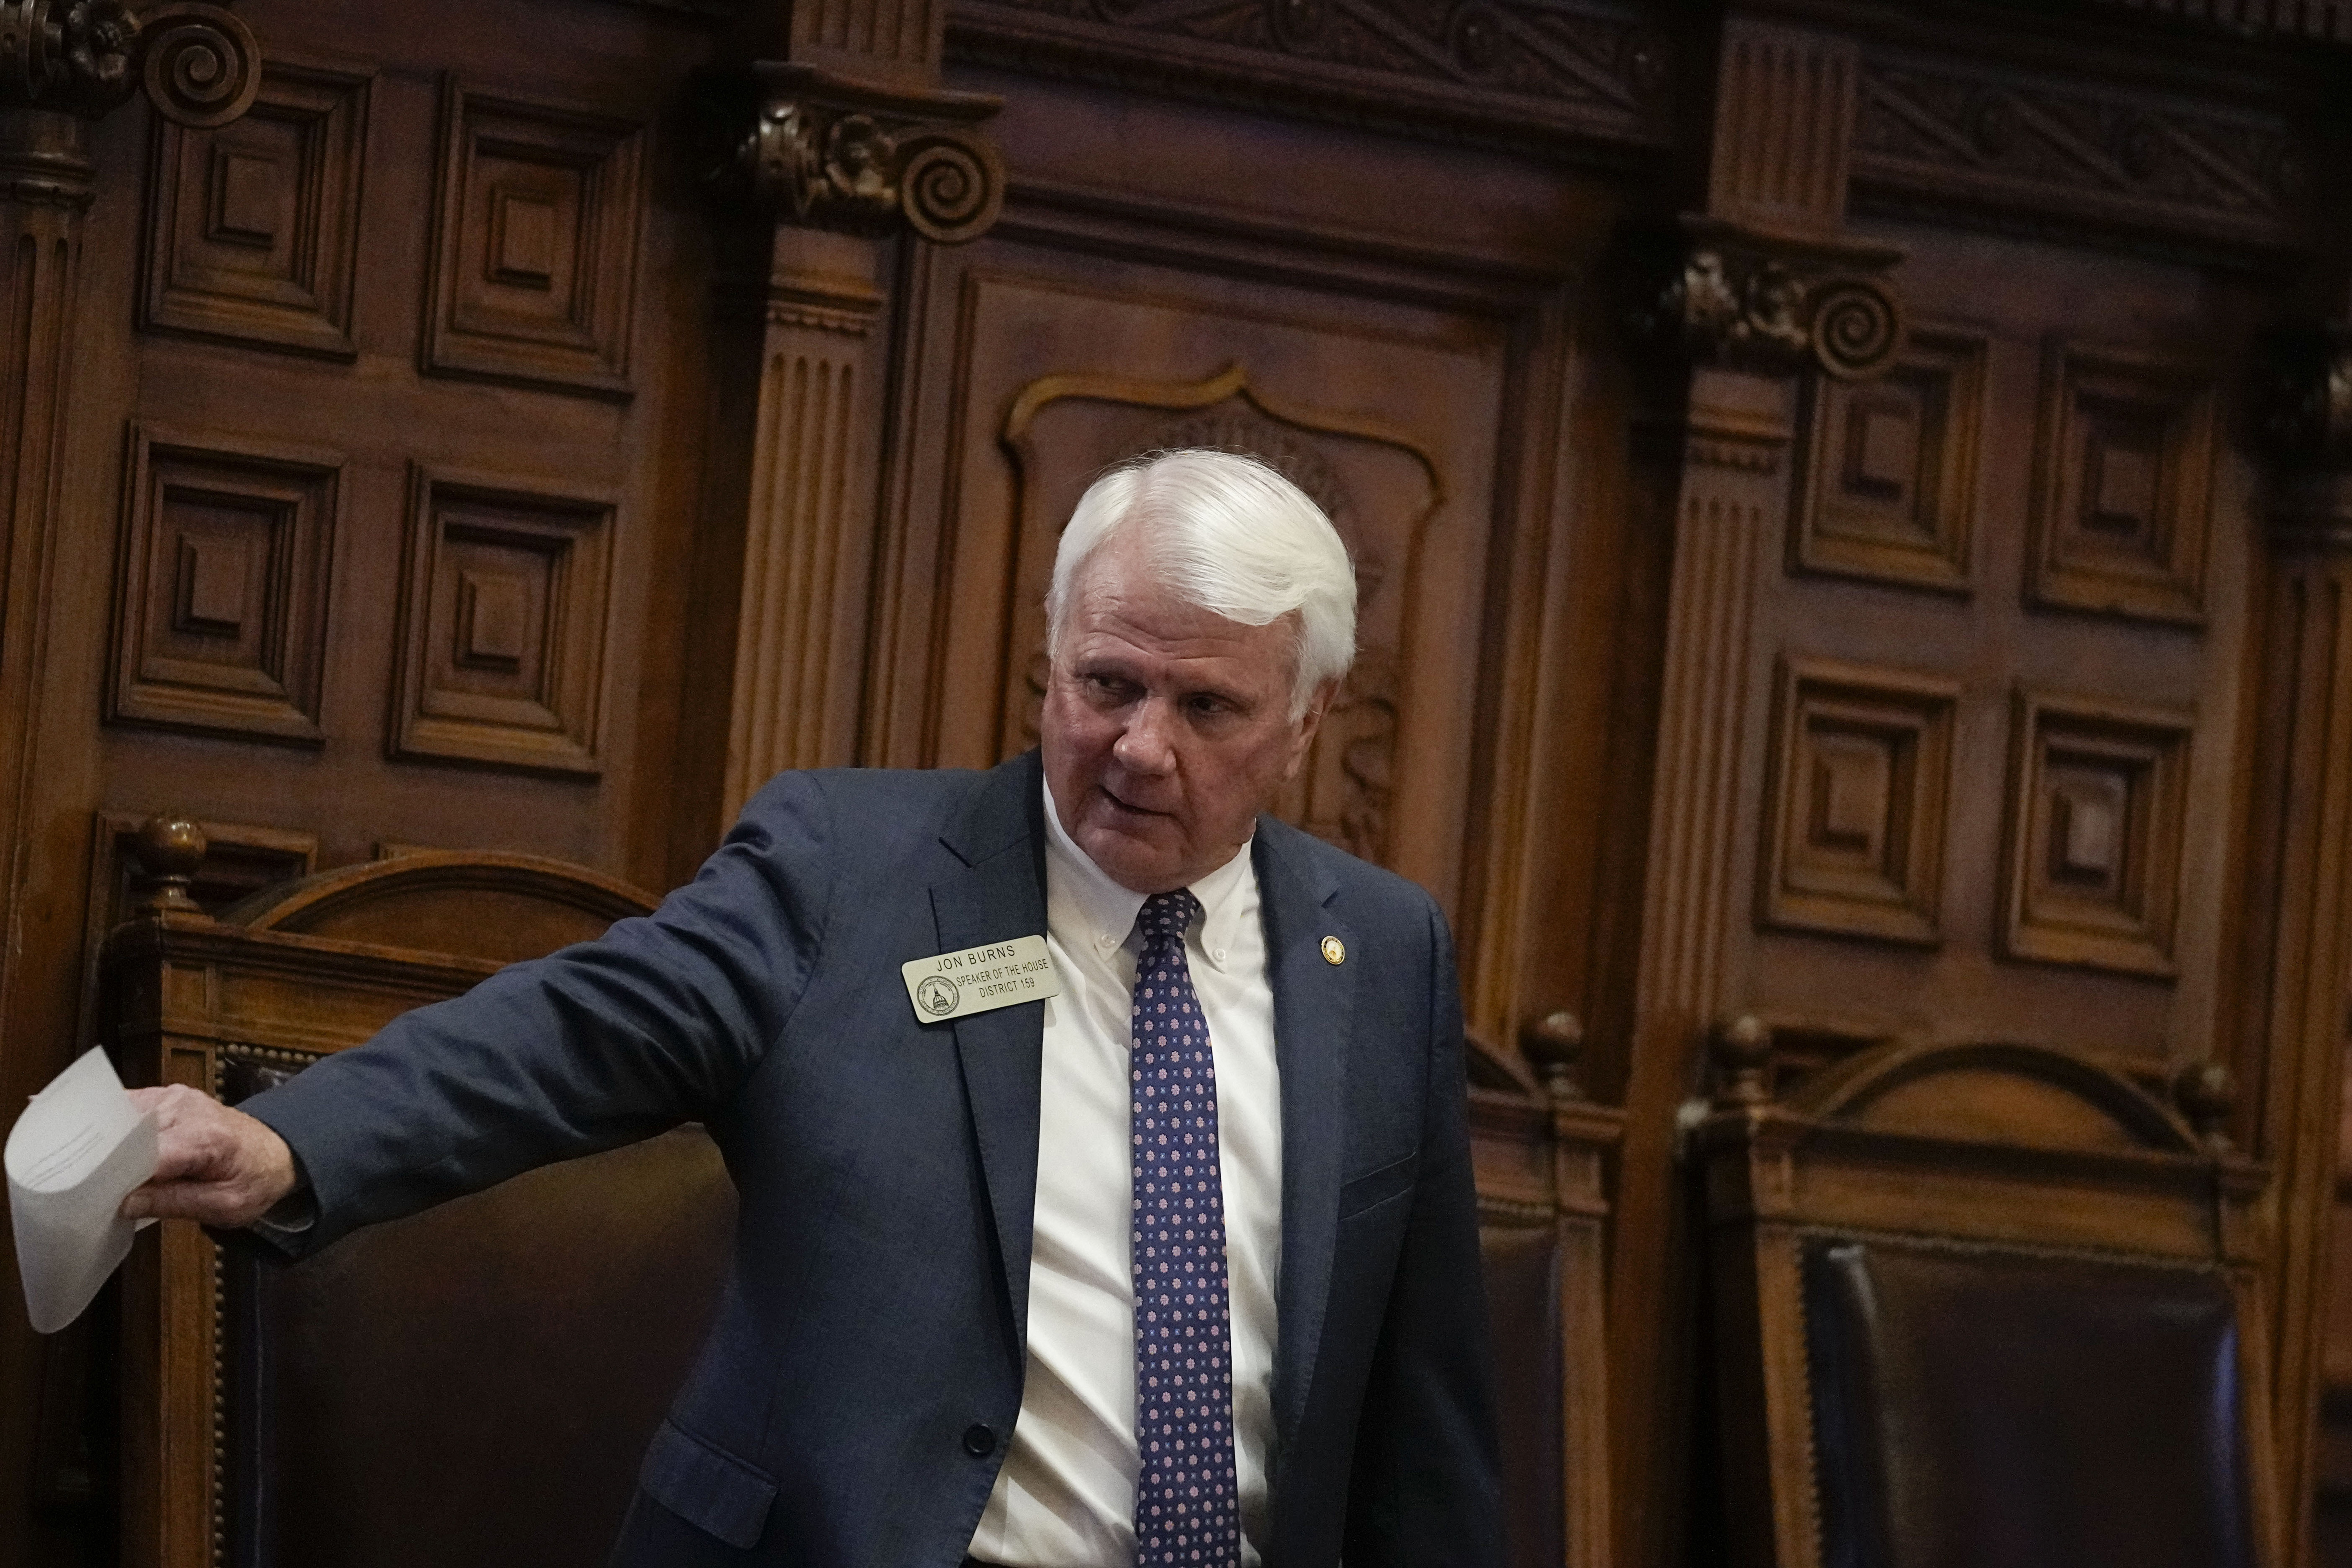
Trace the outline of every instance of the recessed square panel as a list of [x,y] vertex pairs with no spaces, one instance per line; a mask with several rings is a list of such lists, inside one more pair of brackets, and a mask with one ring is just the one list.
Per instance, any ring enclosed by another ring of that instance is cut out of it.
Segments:
[[630,335],[642,207],[643,130],[630,121],[473,95],[452,85],[446,89],[434,273],[422,352],[425,370],[614,397],[629,396]]
[[1917,327],[1895,368],[1882,380],[1860,384],[1817,377],[1805,388],[1799,474],[1790,536],[1790,563],[1796,570],[1862,578],[1954,593],[1969,592],[1979,432],[1981,425],[1984,344],[1980,339],[1952,331]]
[[1762,832],[1758,919],[1766,925],[1927,945],[1940,942],[1942,868],[1957,686],[1912,673],[1803,659],[1783,662],[1777,698],[1773,774]]
[[258,96],[247,116],[214,131],[191,131],[158,118],[141,315],[142,326],[344,360],[356,356],[352,334],[371,77],[273,62],[266,66]]
[[215,146],[211,174],[213,214],[206,238],[216,244],[247,246],[257,249],[273,247],[278,237],[291,228],[294,219],[296,183],[277,157]]
[[402,655],[390,747],[393,756],[437,758],[576,776],[596,776],[614,507],[610,500],[504,479],[447,474],[419,468],[413,477],[407,579],[401,610]]
[[324,741],[318,720],[324,669],[329,585],[341,458],[330,452],[142,426],[131,433],[108,720],[315,745]]
[[[178,610],[173,630],[193,636],[234,638],[241,637],[257,597],[252,589],[256,557],[252,531],[233,528],[218,533],[190,527],[179,538]],[[260,518],[265,530],[275,523],[274,514]]]
[[2217,395],[2211,371],[2197,364],[2118,350],[2089,348],[2058,342],[2045,354],[2037,476],[2032,501],[2026,589],[2034,605],[2191,626],[2203,624]]
[[2191,724],[2187,715],[2030,693],[2018,699],[2011,790],[2001,948],[2010,956],[2159,977],[2172,976]]
[[528,192],[501,189],[496,193],[491,280],[527,289],[552,290],[559,262],[558,233],[562,215],[560,204]]

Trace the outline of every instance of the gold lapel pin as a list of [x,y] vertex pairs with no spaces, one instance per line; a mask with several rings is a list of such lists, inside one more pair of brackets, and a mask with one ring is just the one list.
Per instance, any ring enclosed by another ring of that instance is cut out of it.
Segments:
[[1329,964],[1338,965],[1344,962],[1346,955],[1345,944],[1336,936],[1328,935],[1321,940],[1320,947],[1321,954]]

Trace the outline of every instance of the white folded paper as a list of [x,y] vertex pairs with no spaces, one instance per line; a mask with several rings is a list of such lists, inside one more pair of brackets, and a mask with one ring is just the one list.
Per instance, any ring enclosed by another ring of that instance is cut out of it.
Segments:
[[136,1110],[102,1048],[91,1048],[34,1098],[7,1136],[5,1166],[19,1270],[33,1329],[47,1334],[65,1328],[79,1315],[128,1253],[139,1224],[119,1217],[122,1198],[151,1177],[158,1165],[157,1133],[152,1116]]

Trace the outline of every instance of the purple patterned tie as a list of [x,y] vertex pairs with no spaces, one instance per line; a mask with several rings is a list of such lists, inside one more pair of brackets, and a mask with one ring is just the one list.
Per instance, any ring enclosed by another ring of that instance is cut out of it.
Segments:
[[1180,889],[1147,899],[1138,921],[1144,938],[1131,1014],[1133,1269],[1139,1468],[1134,1516],[1137,1568],[1202,1564],[1231,1568],[1241,1561],[1238,1498],[1232,1423],[1232,1374],[1226,1260],[1214,1069],[1209,1034],[1188,972],[1183,933],[1201,906],[1190,891]]

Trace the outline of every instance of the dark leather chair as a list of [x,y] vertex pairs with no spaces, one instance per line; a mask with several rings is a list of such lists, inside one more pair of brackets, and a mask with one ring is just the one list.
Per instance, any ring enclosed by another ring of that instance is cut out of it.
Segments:
[[1777,1568],[2269,1568],[2280,1561],[2267,1419],[2268,1358],[2257,1286],[2261,1168],[2232,1152],[2218,1130],[2228,1110],[2225,1086],[2209,1074],[2196,1079],[2202,1133],[2140,1087],[2105,1067],[2051,1049],[2007,1045],[1890,1046],[1861,1054],[1775,1101],[1766,1090],[1769,1038],[1748,1020],[1717,1042],[1724,1084],[1694,1143],[1708,1188],[1726,1468],[1735,1562]]
[[[187,1568],[352,1568],[433,1563],[595,1564],[609,1552],[645,1449],[710,1318],[729,1258],[735,1198],[714,1145],[691,1126],[636,1145],[543,1169],[413,1218],[363,1230],[300,1266],[280,1267],[176,1223],[143,1234],[123,1275],[123,1563]],[[111,1037],[128,1081],[194,1083],[234,1101],[329,1052],[361,1042],[399,1011],[461,991],[499,965],[598,934],[614,919],[650,908],[646,896],[582,868],[520,857],[423,854],[348,868],[271,889],[213,920],[173,893],[201,849],[149,844],[163,873],[147,910],[109,940]]]

